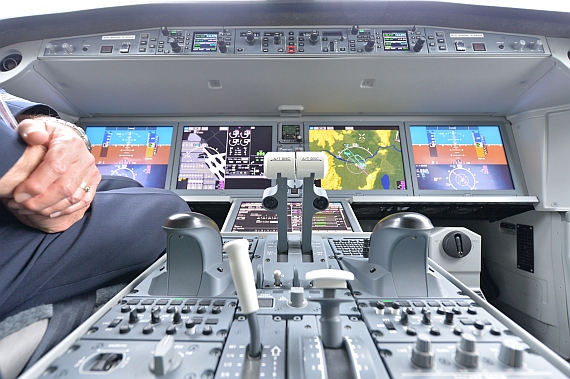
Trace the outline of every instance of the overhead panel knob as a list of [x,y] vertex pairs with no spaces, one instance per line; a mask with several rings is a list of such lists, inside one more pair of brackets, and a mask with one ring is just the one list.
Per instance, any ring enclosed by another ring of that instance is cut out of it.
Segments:
[[359,31],[359,26],[357,25],[353,25],[351,29],[351,34],[353,35],[357,35]]
[[374,50],[375,42],[373,38],[370,38],[367,42],[364,48],[366,50],[364,51],[370,52]]
[[277,45],[281,44],[281,37],[280,33],[275,33],[274,38],[274,44]]
[[522,39],[513,44],[513,48],[516,50],[521,50],[525,47],[526,43],[526,41]]
[[223,38],[223,37],[219,36],[217,41],[218,43],[218,48],[221,53],[226,53],[227,51],[227,46]]
[[171,37],[170,36],[167,40],[167,41],[171,46],[173,52],[177,53],[181,51],[182,49],[181,47],[175,39]]
[[317,30],[312,30],[309,39],[309,41],[311,45],[315,45],[317,43],[319,39],[319,35]]
[[47,49],[52,53],[56,53],[62,49],[57,45],[51,44],[53,43],[49,43],[47,44],[46,45],[46,49]]
[[534,50],[539,50],[543,47],[543,43],[542,40],[538,39],[530,44],[530,47]]
[[72,53],[75,49],[73,45],[67,43],[63,43],[62,46],[63,49],[69,53]]
[[422,36],[418,38],[413,48],[413,51],[416,52],[420,52],[425,44],[426,41],[425,37]]
[[245,38],[246,38],[246,42],[250,45],[253,45],[255,42],[255,35],[251,30],[247,30]]

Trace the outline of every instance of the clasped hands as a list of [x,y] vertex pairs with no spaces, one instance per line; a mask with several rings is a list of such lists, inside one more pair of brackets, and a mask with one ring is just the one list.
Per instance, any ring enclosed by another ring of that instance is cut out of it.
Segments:
[[20,136],[28,145],[23,155],[16,163],[0,180],[0,199],[7,209],[23,223],[48,233],[60,232],[66,230],[84,216],[92,201],[101,178],[93,156],[88,150],[80,136],[70,127],[48,119],[36,118],[20,121],[17,130]]

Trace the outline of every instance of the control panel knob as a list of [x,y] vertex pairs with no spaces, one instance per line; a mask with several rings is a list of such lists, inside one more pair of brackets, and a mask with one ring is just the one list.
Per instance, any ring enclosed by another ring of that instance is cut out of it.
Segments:
[[526,43],[526,41],[522,39],[513,44],[513,48],[516,50],[521,50],[525,47]]
[[404,312],[401,315],[400,320],[401,321],[399,321],[401,325],[408,325],[409,321],[409,318],[408,313]]
[[73,45],[67,43],[63,43],[62,46],[63,49],[69,53],[72,53],[75,49]]
[[374,50],[375,42],[373,38],[370,38],[367,42],[364,48],[366,50],[364,51],[370,52]]
[[425,44],[426,40],[425,37],[422,36],[418,38],[413,48],[413,51],[416,52],[420,52]]
[[288,305],[294,308],[301,308],[306,306],[308,302],[305,298],[304,289],[303,287],[292,287],[290,291],[290,300],[288,303]]
[[498,358],[500,362],[510,367],[519,368],[523,366],[523,362],[525,346],[519,342],[513,339],[506,339],[502,341],[500,350]]
[[445,319],[444,323],[447,325],[453,325],[454,321],[454,313],[451,311],[446,311],[445,314]]
[[223,38],[224,37],[219,37],[217,41],[218,43],[218,47],[220,52],[222,53],[226,53],[227,51],[227,46]]
[[309,37],[309,41],[311,45],[315,45],[318,41],[319,40],[319,36],[317,30],[312,30],[310,35]]
[[160,31],[163,36],[168,36],[170,33],[169,29],[167,27],[163,26],[164,27],[161,27]]
[[161,377],[173,372],[182,364],[182,358],[174,348],[174,339],[172,335],[168,335],[159,341],[154,350],[153,357],[149,365],[149,369],[157,376]]
[[351,29],[351,35],[357,35],[359,31],[359,26],[357,25],[353,25]]
[[376,314],[380,315],[384,315],[385,310],[385,306],[384,302],[380,301],[379,300],[376,304],[375,311],[376,309]]
[[477,351],[477,343],[476,338],[473,334],[467,333],[462,333],[460,342],[458,343],[455,357],[455,361],[459,364],[465,367],[470,368],[474,368],[478,366],[479,362],[479,354]]
[[167,41],[171,46],[173,52],[178,53],[182,50],[181,46],[178,43],[174,38],[170,37],[167,40]]
[[430,325],[432,323],[431,312],[432,311],[428,310],[424,312],[422,318],[422,324],[426,325]]
[[470,238],[464,233],[456,231],[458,232],[449,232],[444,238],[442,242],[442,247],[444,251],[449,257],[456,258],[462,258],[468,255],[472,248],[472,243]]
[[56,53],[62,49],[57,45],[51,44],[53,43],[49,43],[47,44],[46,45],[46,49],[47,49],[52,53]]
[[536,50],[540,50],[543,46],[543,41],[539,39],[530,44],[531,49]]
[[280,33],[275,33],[274,37],[274,41],[273,41],[275,45],[277,45],[281,44],[281,37]]
[[249,45],[253,45],[255,42],[255,34],[250,30],[248,30],[245,35],[246,41]]
[[411,361],[413,364],[421,368],[430,368],[434,366],[435,357],[431,347],[431,341],[429,337],[425,334],[419,334],[417,338],[416,343],[412,350]]

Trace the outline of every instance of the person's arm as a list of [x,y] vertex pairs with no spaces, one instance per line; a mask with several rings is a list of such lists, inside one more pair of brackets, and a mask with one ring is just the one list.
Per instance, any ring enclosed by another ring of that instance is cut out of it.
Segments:
[[[0,197],[3,197],[2,202],[20,221],[30,226],[49,232],[57,232],[65,230],[82,217],[92,201],[101,176],[94,162],[94,158],[88,150],[83,140],[75,130],[55,120],[36,118],[32,120],[26,119],[19,124],[17,133],[4,124],[0,124],[0,149],[2,156],[0,168]],[[17,115],[25,114],[26,110],[34,107],[33,105],[27,108],[24,100],[18,99],[14,102],[8,102],[13,114]],[[39,161],[41,152],[46,152]],[[0,96],[6,93],[0,90]]]

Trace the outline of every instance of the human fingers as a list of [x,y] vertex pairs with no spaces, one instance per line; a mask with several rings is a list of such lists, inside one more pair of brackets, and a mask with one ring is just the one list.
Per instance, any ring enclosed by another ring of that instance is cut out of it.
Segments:
[[86,207],[68,215],[55,218],[51,218],[46,216],[34,214],[35,215],[22,215],[15,212],[15,217],[21,222],[29,226],[43,231],[47,233],[55,233],[62,232],[66,230],[78,221],[82,219],[87,209]]
[[32,145],[40,145],[44,144],[48,141],[49,137],[49,133],[45,122],[40,120],[26,119],[19,123],[17,130],[20,136],[27,144]]
[[[20,205],[25,208],[21,212],[32,214],[36,213],[53,218],[73,213],[82,208],[89,207],[95,195],[97,187],[101,179],[101,175],[96,167],[90,167],[87,171],[82,182],[73,191],[69,189],[69,193],[64,194],[55,189],[60,185],[60,181],[63,183],[71,183],[76,180],[69,180],[64,176],[47,189],[46,193]],[[32,208],[38,203],[53,204],[41,209],[36,209]],[[66,184],[61,184],[63,189]]]
[[56,141],[51,142],[42,162],[14,191],[14,200],[23,205],[29,210],[37,212],[55,205],[63,199],[71,197],[82,182],[86,172],[97,170],[94,158],[85,147],[83,141],[77,136],[67,134],[63,136],[56,137]]
[[[71,198],[67,198],[61,201],[52,207],[42,210],[41,214],[48,215],[52,218],[54,218],[71,214],[83,208],[88,208],[93,200],[96,192],[96,188],[100,180],[100,173],[97,178],[93,178],[87,179],[81,183]],[[87,184],[88,181],[91,184]]]

